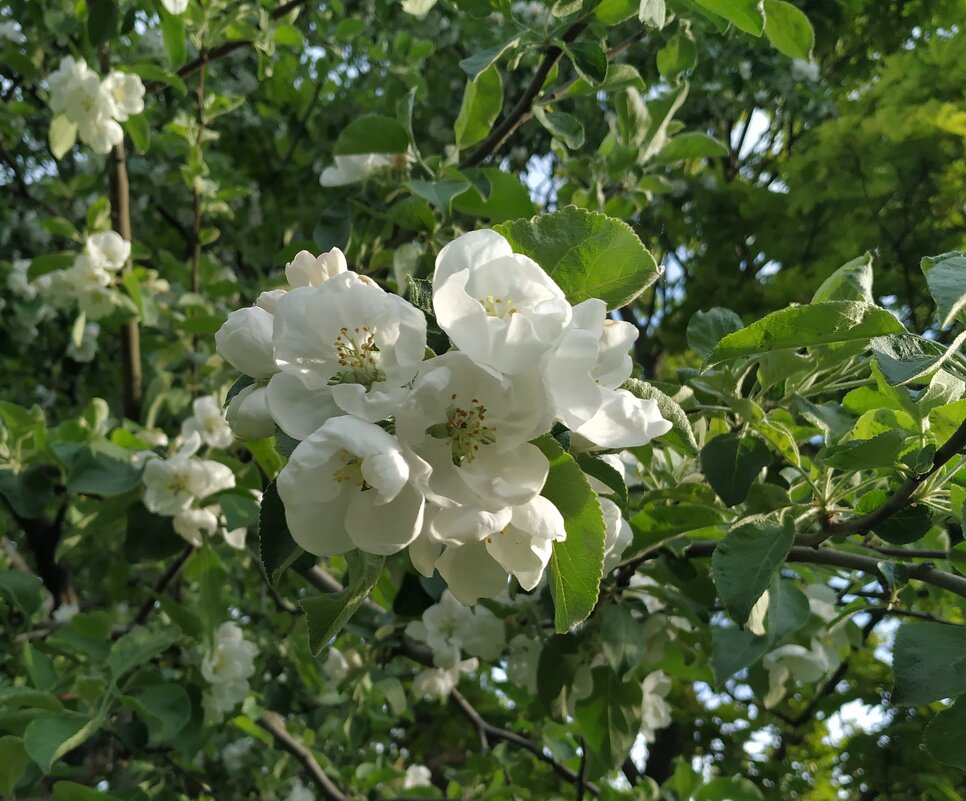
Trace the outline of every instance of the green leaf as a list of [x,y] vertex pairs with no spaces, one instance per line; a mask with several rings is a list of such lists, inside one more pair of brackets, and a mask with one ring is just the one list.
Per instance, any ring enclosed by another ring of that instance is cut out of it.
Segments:
[[594,686],[591,696],[578,702],[575,713],[577,724],[585,740],[591,758],[588,765],[588,775],[597,776],[611,769],[619,767],[627,755],[640,730],[642,695],[640,684],[634,681],[625,681],[614,671],[606,667],[599,667],[592,670]]
[[169,742],[187,725],[191,717],[191,702],[186,690],[176,683],[166,683],[147,687],[135,696],[122,696],[122,702],[141,716],[149,731],[149,744],[154,745]]
[[933,622],[912,622],[901,625],[895,637],[893,649],[893,663],[894,683],[891,700],[894,704],[902,706],[915,706],[957,696],[966,692],[966,627],[951,626]]
[[42,584],[36,576],[23,571],[12,569],[0,570],[0,595],[12,605],[19,608],[29,616],[38,610],[42,603]]
[[222,493],[217,496],[217,501],[225,517],[228,530],[253,527],[259,525],[260,509],[258,501],[249,493],[241,489]]
[[694,801],[763,801],[763,795],[753,782],[746,778],[740,777],[719,777],[712,780],[698,789],[694,796]]
[[676,136],[669,140],[658,153],[658,161],[664,163],[700,158],[726,156],[729,152],[727,146],[720,141],[706,134],[699,132],[688,132]]
[[609,26],[615,25],[625,21],[638,13],[641,5],[640,0],[601,0],[594,10],[595,17],[602,23]]
[[333,149],[334,155],[366,154],[370,153],[391,154],[405,153],[409,147],[409,136],[404,126],[393,118],[376,114],[370,114],[355,119],[347,125],[339,135]]
[[645,654],[645,642],[641,634],[641,625],[625,604],[608,604],[599,611],[599,633],[602,653],[610,666],[617,674],[621,675],[637,666]]
[[459,66],[472,79],[494,64],[503,54],[517,46],[522,34],[517,35],[496,46],[482,51],[459,62]]
[[[458,195],[453,199],[452,208],[459,213],[487,219],[495,223],[499,223],[519,218],[532,216],[536,211],[528,190],[516,175],[504,172],[496,167],[477,169],[469,169],[462,171],[473,184],[469,190]],[[489,196],[484,200],[477,184],[481,179],[489,185]]]
[[405,184],[413,193],[448,213],[454,198],[470,189],[471,185],[469,181],[449,180],[430,181],[420,180],[411,180]]
[[338,633],[361,606],[381,576],[385,558],[359,551],[350,551],[345,555],[349,581],[347,586],[340,592],[302,599],[299,603],[305,613],[308,630],[310,651],[317,656],[332,638]]
[[923,504],[912,504],[892,514],[872,527],[872,532],[885,541],[898,545],[906,544],[918,541],[928,533],[932,526],[932,514],[929,508]]
[[154,562],[166,559],[184,550],[187,544],[174,530],[172,518],[158,515],[148,511],[141,503],[135,503],[128,509],[124,550],[124,558],[132,563],[141,562]]
[[45,254],[33,258],[27,274],[28,279],[31,281],[42,275],[71,267],[76,259],[78,254],[71,252],[60,252]]
[[584,40],[570,43],[566,46],[566,50],[579,76],[587,83],[592,86],[599,86],[606,80],[608,71],[608,60],[605,52],[598,42]]
[[831,301],[807,306],[791,307],[774,312],[742,329],[724,337],[706,358],[706,364],[712,365],[729,359],[777,351],[837,343],[870,340],[874,337],[901,332],[905,330],[897,318],[887,311],[876,306],[852,301]]
[[296,544],[289,531],[285,517],[284,507],[278,494],[276,484],[273,480],[264,490],[260,506],[259,527],[259,554],[266,574],[273,585],[277,586],[284,572],[301,560],[309,565],[314,564],[314,558]]
[[136,149],[139,154],[143,154],[147,152],[150,146],[151,132],[146,116],[143,114],[138,114],[128,118],[124,123],[124,127]]
[[742,31],[759,37],[764,30],[765,22],[761,0],[694,0],[695,4],[704,9],[729,21]]
[[689,347],[697,353],[703,359],[707,359],[718,343],[726,336],[744,328],[744,324],[738,315],[729,309],[718,307],[714,307],[706,311],[698,311],[691,318],[688,324],[686,334]]
[[128,68],[141,76],[144,81],[154,81],[165,84],[173,88],[178,95],[182,97],[186,96],[187,92],[187,88],[184,82],[175,72],[163,68],[156,64],[142,63],[138,63]]
[[640,0],[638,12],[638,17],[641,22],[647,25],[651,25],[659,30],[665,26],[666,22],[666,7],[665,0]]
[[814,44],[814,30],[806,15],[794,5],[784,0],[764,0],[765,23],[764,30],[767,37],[775,48],[788,57],[810,61]]
[[931,756],[939,762],[966,771],[966,695],[958,698],[952,706],[940,712],[927,726],[924,733],[924,743]]
[[595,479],[606,486],[611,492],[619,506],[626,507],[628,502],[627,488],[622,475],[619,471],[603,460],[587,452],[572,454],[575,460],[585,475]]
[[533,258],[558,284],[573,304],[595,297],[604,300],[611,309],[622,307],[632,301],[657,279],[660,272],[653,257],[627,223],[599,213],[568,206],[561,210],[526,220],[519,220],[495,226],[496,230],[506,237],[515,251]]
[[88,36],[92,47],[97,47],[101,44],[108,41],[117,35],[119,22],[118,8],[114,0],[88,0],[88,17],[87,26]]
[[946,365],[949,372],[961,378],[966,378],[966,364],[956,350],[935,341],[904,332],[875,338],[870,343],[870,350],[883,375],[890,385],[898,385],[925,379],[941,366]]
[[160,9],[160,18],[162,35],[169,62],[173,69],[180,67],[187,59],[187,49],[184,25],[181,15],[175,15],[168,13],[165,9]]
[[662,76],[670,80],[674,80],[682,73],[693,68],[697,63],[697,48],[692,37],[683,33],[678,32],[670,39],[664,47],[659,50],[656,59],[657,67]]
[[595,493],[574,459],[548,434],[534,441],[550,462],[549,475],[541,494],[552,502],[563,516],[567,535],[566,541],[554,541],[550,565],[550,587],[555,609],[555,627],[558,632],[568,631],[589,616],[597,602],[603,570],[605,527],[601,510]]
[[718,688],[723,687],[727,679],[758,661],[773,646],[770,636],[756,636],[750,630],[731,627],[712,626],[712,666]]
[[125,449],[107,450],[105,446],[96,447],[92,446],[83,449],[71,466],[67,479],[67,489],[69,493],[108,496],[119,495],[131,490],[140,485],[140,474],[125,457]]
[[874,298],[872,293],[873,281],[872,265],[873,257],[871,250],[838,268],[821,284],[812,297],[812,304],[830,301],[857,301],[869,304],[874,304]]
[[106,792],[69,781],[59,781],[53,786],[52,801],[121,801],[121,796]]
[[107,665],[115,682],[128,671],[146,663],[166,650],[178,640],[180,633],[176,628],[169,626],[155,628],[139,627],[133,629],[112,644],[107,659]]
[[712,572],[719,595],[727,611],[739,626],[744,626],[754,605],[771,584],[788,554],[794,540],[795,532],[791,520],[787,519],[782,523],[766,520],[749,522],[732,529],[719,543],[712,556]]
[[676,112],[684,102],[688,93],[688,86],[687,82],[682,82],[668,92],[647,102],[647,114],[651,122],[649,127],[639,143],[638,163],[646,162],[661,150],[665,144],[667,137],[667,130]]
[[43,516],[47,505],[54,498],[56,485],[55,472],[45,465],[36,465],[18,473],[5,469],[0,469],[0,492],[15,513],[24,518],[38,518]]
[[966,255],[962,252],[954,252],[922,259],[921,266],[930,292],[937,306],[940,327],[945,328],[953,324],[955,320],[966,323],[966,316],[963,312],[966,307]]
[[683,454],[690,456],[697,455],[698,447],[691,425],[683,408],[669,396],[651,384],[637,379],[628,379],[622,387],[639,398],[655,400],[662,417],[673,425],[671,430],[657,439],[668,443]]
[[90,719],[80,714],[63,712],[64,713],[45,715],[35,719],[24,729],[23,742],[26,751],[45,773],[49,773],[54,762],[89,738],[103,723],[103,715]]
[[901,430],[891,430],[869,439],[858,439],[828,447],[820,459],[823,464],[838,469],[852,470],[871,469],[879,467],[891,467],[896,462],[906,438],[906,433]]
[[547,111],[539,106],[534,106],[533,111],[534,116],[543,127],[553,136],[569,148],[575,150],[583,147],[585,135],[583,124],[574,116],[565,112]]
[[503,85],[500,72],[494,65],[478,74],[476,78],[467,81],[459,114],[454,125],[454,130],[457,147],[461,149],[477,143],[487,136],[503,107]]
[[752,484],[762,469],[771,463],[772,457],[767,445],[761,440],[753,436],[739,437],[733,433],[716,437],[708,442],[700,452],[700,461],[702,470],[709,483],[727,507],[732,507],[744,501]]
[[0,796],[7,798],[14,798],[14,789],[22,776],[30,760],[21,739],[13,736],[2,736],[0,740]]
[[51,151],[56,160],[60,160],[73,146],[77,137],[77,125],[64,114],[59,114],[52,119],[49,130],[48,140]]
[[632,543],[625,554],[624,558],[640,555],[656,548],[668,540],[680,535],[714,526],[721,522],[721,514],[714,507],[683,503],[674,506],[660,505],[647,505],[633,516],[630,521],[634,536]]

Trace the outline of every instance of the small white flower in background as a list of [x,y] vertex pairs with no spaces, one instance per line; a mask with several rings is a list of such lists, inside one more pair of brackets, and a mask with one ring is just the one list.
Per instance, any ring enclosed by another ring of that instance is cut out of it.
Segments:
[[320,177],[320,184],[324,187],[338,187],[361,182],[377,171],[393,166],[405,166],[409,157],[405,154],[389,154],[369,153],[367,154],[341,155],[334,156],[334,164],[324,169]]
[[13,21],[4,21],[0,23],[0,42],[5,40],[17,44],[22,44],[27,40],[22,32],[18,23]]
[[654,671],[646,676],[641,685],[643,696],[641,709],[642,719],[640,732],[646,742],[651,743],[655,741],[657,731],[670,725],[672,721],[672,708],[665,699],[672,688],[672,680],[662,671]]
[[188,508],[180,510],[173,515],[173,525],[175,532],[196,548],[203,544],[205,535],[212,536],[219,530],[218,508],[216,505],[203,508]]
[[67,56],[61,60],[57,69],[49,75],[47,80],[50,94],[49,105],[55,113],[65,112],[67,100],[73,92],[76,85],[88,76],[94,74],[90,69],[84,59],[75,59],[71,56]]
[[297,777],[292,781],[292,786],[284,801],[315,801],[315,794]]
[[107,90],[110,94],[115,106],[115,119],[121,122],[126,121],[129,117],[142,113],[144,109],[144,102],[145,88],[139,76],[135,74],[113,70],[104,81]]
[[527,690],[532,693],[537,693],[537,671],[543,644],[541,640],[522,634],[517,634],[509,642],[509,652],[507,662],[506,673],[509,680],[518,686]]
[[64,624],[70,621],[79,611],[77,604],[71,603],[66,603],[57,607],[51,614],[51,618],[57,623]]
[[14,295],[26,301],[31,301],[35,299],[39,288],[36,281],[31,282],[28,277],[28,271],[31,263],[30,260],[16,259],[12,263],[12,268],[7,277],[7,287]]
[[620,387],[629,376],[633,365],[627,351],[638,335],[637,329],[629,323],[607,319],[605,302],[590,298],[573,308],[573,323],[546,363],[546,377],[558,420],[571,429],[577,440],[583,439],[595,446],[605,448],[624,448],[642,445],[670,430],[671,424],[661,417],[656,401],[639,399]]
[[214,396],[204,396],[194,400],[192,406],[193,415],[182,422],[181,436],[186,439],[193,433],[197,432],[204,443],[211,447],[218,448],[226,448],[230,447],[234,439],[231,429],[226,420],[225,413],[221,405]]
[[490,229],[465,234],[445,246],[438,255],[433,280],[433,306],[437,321],[456,346],[478,364],[508,374],[530,372],[559,341],[571,319],[571,308],[562,291],[539,265],[526,256],[513,253],[511,245],[500,235]]
[[237,772],[243,768],[245,758],[251,751],[256,741],[250,737],[243,737],[238,740],[232,742],[223,747],[221,751],[221,758],[223,763],[228,770],[232,772]]
[[339,683],[348,675],[350,668],[348,661],[342,653],[334,647],[330,647],[327,658],[323,664],[322,669],[324,674],[329,680],[335,684]]
[[378,426],[350,416],[340,416],[328,420],[315,432],[296,447],[277,479],[278,492],[285,508],[286,520],[295,542],[310,553],[328,556],[358,548],[369,553],[387,555],[403,549],[417,536],[422,526],[424,505],[423,496],[412,484],[429,469],[421,459],[404,450],[398,440]]
[[435,666],[448,669],[460,661],[461,652],[490,661],[497,659],[502,651],[505,643],[504,624],[489,610],[481,606],[470,608],[460,603],[447,589],[442,595],[439,602],[427,608],[423,613],[421,620],[411,621],[406,628],[407,635],[428,645],[433,650]]
[[187,8],[188,4],[188,0],[162,0],[162,4],[168,13],[175,15],[181,15]]
[[770,592],[766,589],[758,599],[751,610],[746,623],[746,626],[751,633],[757,636],[763,636],[766,632],[765,622],[770,599]]
[[76,362],[82,363],[86,363],[91,361],[97,353],[98,343],[98,338],[100,331],[100,326],[94,322],[89,322],[85,324],[80,344],[79,345],[72,341],[68,344],[66,355]]
[[820,75],[820,69],[817,63],[808,61],[801,59],[792,59],[791,66],[791,75],[794,80],[799,81],[806,81],[813,82],[817,81]]
[[413,680],[412,691],[416,697],[430,700],[447,698],[456,687],[463,673],[470,673],[476,670],[479,664],[476,658],[461,661],[449,668],[432,668],[421,671]]
[[786,685],[791,680],[801,683],[811,683],[819,680],[838,664],[837,656],[829,652],[818,639],[813,639],[809,649],[795,643],[782,646],[765,655],[762,662],[769,674],[769,689],[764,699],[765,708],[770,708],[779,703],[786,695]]
[[225,622],[217,629],[213,648],[205,654],[201,666],[201,674],[211,685],[203,700],[206,717],[218,723],[243,700],[249,691],[248,679],[254,674],[254,658],[257,653],[257,647],[245,639],[242,630],[233,622]]
[[123,268],[131,253],[131,243],[123,239],[120,235],[113,231],[106,231],[93,234],[87,237],[85,243],[85,250],[92,263],[98,267],[111,271],[117,271]]
[[304,250],[297,253],[293,260],[286,265],[285,270],[286,277],[291,287],[311,286],[315,287],[319,286],[326,280],[340,274],[347,272],[348,268],[347,262],[343,253],[338,247],[330,250],[316,257]]
[[423,765],[417,764],[413,764],[407,767],[403,783],[403,789],[412,789],[422,787],[432,787],[432,775],[430,769]]

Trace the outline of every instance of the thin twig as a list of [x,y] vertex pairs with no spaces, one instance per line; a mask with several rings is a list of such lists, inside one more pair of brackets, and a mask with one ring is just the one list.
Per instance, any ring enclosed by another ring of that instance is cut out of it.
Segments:
[[262,712],[257,721],[258,725],[272,735],[277,745],[290,754],[299,762],[310,779],[316,786],[324,797],[330,801],[348,801],[348,798],[326,774],[309,748],[290,734],[287,730],[284,719],[277,713],[267,710]]
[[[577,784],[580,780],[580,775],[548,755],[536,744],[530,740],[516,733],[491,724],[484,719],[460,692],[454,689],[450,697],[463,714],[476,728],[482,742],[495,741],[503,741],[521,748],[532,754],[538,759],[548,765],[559,775],[571,783]],[[596,796],[600,794],[599,788],[593,783],[584,781],[583,784],[587,791]]]
[[193,545],[188,545],[156,582],[152,591],[152,597],[142,605],[130,624],[129,628],[136,626],[143,625],[146,621],[154,607],[158,596],[162,595],[173,581],[178,577],[194,550]]

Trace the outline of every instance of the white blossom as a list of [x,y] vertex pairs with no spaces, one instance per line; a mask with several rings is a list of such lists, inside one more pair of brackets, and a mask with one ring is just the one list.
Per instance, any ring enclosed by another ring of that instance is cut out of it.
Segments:
[[284,505],[289,530],[297,543],[310,553],[328,556],[357,548],[370,553],[387,555],[403,549],[416,537],[422,527],[424,496],[412,485],[428,467],[417,457],[403,449],[398,440],[378,426],[350,416],[339,416],[329,420],[296,447],[277,479],[278,492]]
[[390,154],[368,153],[366,154],[340,155],[334,156],[334,164],[324,169],[320,177],[320,184],[325,187],[335,187],[347,185],[363,181],[372,174],[380,170],[394,165],[403,166],[409,159],[403,154]]
[[333,248],[317,257],[304,250],[297,253],[293,260],[286,265],[285,270],[286,277],[291,287],[311,286],[315,287],[319,286],[326,280],[340,274],[347,272],[348,266],[344,255],[339,248]]
[[522,634],[517,634],[509,642],[509,652],[506,669],[507,676],[510,681],[534,694],[537,692],[537,672],[539,660],[543,645],[541,640]]
[[131,252],[131,244],[114,231],[106,231],[93,234],[85,239],[85,251],[92,264],[99,268],[111,271],[117,271],[123,268]]
[[639,399],[619,387],[630,375],[632,364],[627,351],[637,336],[637,329],[629,323],[606,319],[606,304],[597,299],[589,299],[573,308],[573,323],[546,363],[546,377],[558,419],[580,438],[599,448],[624,448],[642,445],[670,430],[671,424],[661,417],[656,401]]
[[293,781],[290,789],[284,801],[315,801],[315,794],[302,782],[300,778],[296,777]]
[[619,507],[613,502],[606,498],[598,497],[598,502],[600,506],[605,525],[604,562],[604,574],[608,573],[620,563],[623,552],[629,547],[633,539],[633,533],[629,522],[623,518]]
[[162,4],[167,12],[173,15],[179,15],[185,12],[188,6],[188,0],[162,0]]
[[348,661],[342,653],[334,647],[329,647],[328,655],[322,666],[322,670],[326,677],[334,684],[338,684],[348,675],[350,668]]
[[764,699],[765,708],[771,708],[778,704],[785,696],[787,683],[791,680],[801,683],[809,683],[817,681],[827,674],[839,662],[817,639],[813,639],[809,648],[796,644],[788,644],[779,647],[764,656],[762,663],[769,675],[769,689]]
[[100,331],[100,326],[94,322],[87,322],[84,326],[80,343],[76,343],[72,340],[68,345],[66,355],[73,360],[80,363],[86,363],[92,361],[97,352],[98,346],[98,338]]
[[444,247],[437,257],[433,283],[433,306],[437,321],[456,346],[478,364],[508,374],[518,374],[531,371],[560,340],[571,318],[571,308],[562,291],[531,258],[513,252],[509,243],[495,231],[483,230],[465,234]]
[[446,589],[438,603],[430,606],[423,613],[421,620],[410,622],[406,628],[407,635],[428,645],[434,653],[434,663],[437,667],[450,668],[460,660],[461,652],[490,661],[497,659],[502,651],[505,641],[504,624],[489,610],[481,606],[470,608],[457,601],[450,591]]
[[642,718],[640,732],[646,742],[651,743],[655,741],[657,731],[670,725],[672,721],[672,709],[666,698],[672,687],[672,680],[662,671],[653,671],[646,676],[641,685],[643,695],[641,709]]
[[429,768],[420,764],[413,764],[407,767],[403,783],[403,789],[412,789],[422,787],[432,787],[432,775]]
[[17,44],[22,44],[27,40],[22,32],[19,23],[12,21],[2,21],[0,24],[0,42],[5,40]]
[[224,746],[221,751],[221,759],[227,769],[232,772],[236,772],[242,769],[244,765],[244,759],[251,751],[256,741],[250,737],[243,737]]
[[244,639],[243,631],[233,622],[224,622],[217,630],[213,647],[205,655],[201,664],[201,674],[210,685],[202,700],[207,719],[218,723],[241,702],[249,691],[248,679],[254,674],[254,658],[257,653],[256,645]]
[[457,687],[462,674],[474,672],[478,667],[478,661],[475,657],[460,662],[449,668],[430,668],[422,671],[413,679],[412,691],[415,696],[426,699],[440,699],[448,697],[453,690]]
[[225,412],[215,396],[204,396],[194,400],[192,404],[192,416],[183,421],[181,432],[183,439],[188,437],[196,431],[206,445],[216,448],[229,448],[234,440],[231,428],[226,421]]

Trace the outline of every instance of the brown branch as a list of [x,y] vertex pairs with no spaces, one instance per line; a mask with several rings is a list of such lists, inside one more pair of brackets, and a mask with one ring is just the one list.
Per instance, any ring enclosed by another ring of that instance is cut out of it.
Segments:
[[[202,54],[197,58],[178,69],[176,74],[183,79],[192,75],[202,69],[205,64],[218,60],[237,50],[254,44],[253,40],[237,40],[224,43]],[[276,20],[284,16],[291,11],[305,4],[308,0],[290,0],[269,13],[269,19]],[[146,90],[147,95],[163,92],[171,86],[162,81],[147,83]]]
[[801,537],[799,541],[804,545],[817,545],[834,536],[846,536],[857,533],[864,533],[911,504],[915,493],[924,481],[930,477],[955,456],[966,449],[966,420],[964,420],[954,434],[937,450],[931,467],[926,473],[909,476],[881,506],[864,516],[826,525],[822,530],[813,535]]
[[308,747],[294,737],[287,731],[284,720],[279,714],[266,709],[257,720],[258,725],[270,734],[278,747],[292,755],[302,766],[308,776],[324,797],[330,801],[348,801],[348,798],[325,773]]
[[[573,784],[578,784],[581,780],[580,775],[548,755],[536,744],[530,740],[516,733],[491,724],[485,720],[459,691],[454,689],[450,697],[462,713],[476,728],[482,743],[487,743],[491,740],[496,741],[503,741],[521,748],[527,751],[552,768],[557,774]],[[584,781],[583,786],[593,795],[599,795],[600,790],[594,783]]]
[[[140,421],[142,394],[142,373],[138,319],[134,317],[121,325],[121,337],[123,389],[122,406],[124,416],[133,421]],[[125,145],[123,140],[111,150],[109,177],[112,227],[127,243],[132,241],[130,214],[129,184],[126,163]],[[100,50],[100,62],[103,74],[108,74],[111,68],[109,52],[105,44]],[[122,269],[122,274],[127,275],[133,273],[133,263],[130,255]]]
[[[554,45],[548,48],[530,83],[516,104],[501,122],[487,136],[474,151],[459,164],[461,168],[477,166],[501,147],[509,138],[532,114],[532,106],[549,74],[564,53],[560,47]],[[587,26],[588,22],[578,22],[568,28],[561,39],[566,44],[576,39]]]
[[142,605],[132,621],[128,629],[144,624],[154,608],[158,596],[162,595],[173,581],[178,577],[194,550],[193,545],[187,545],[175,561],[171,563],[155,584],[152,591],[152,597]]

